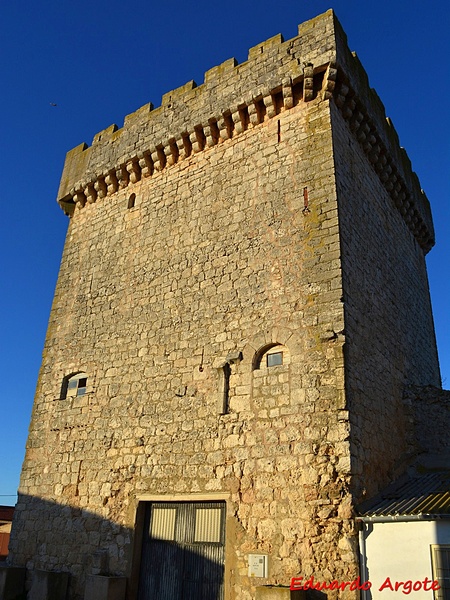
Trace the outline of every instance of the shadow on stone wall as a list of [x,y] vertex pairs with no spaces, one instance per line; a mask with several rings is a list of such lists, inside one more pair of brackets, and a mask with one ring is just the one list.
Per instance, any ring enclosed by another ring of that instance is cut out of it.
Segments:
[[306,600],[327,600],[328,596],[326,593],[316,590],[307,590],[306,593]]
[[124,576],[128,575],[127,569],[132,550],[133,531],[111,520],[79,507],[49,501],[33,496],[19,494],[14,517],[9,548],[8,564],[27,568],[27,589],[31,587],[31,572],[38,570],[64,572],[70,572],[68,599],[84,598],[85,579],[87,575],[98,574]]
[[[52,595],[42,595],[42,580],[40,593],[36,593],[36,577],[33,573],[45,571],[70,574],[67,593],[63,600],[84,600],[86,581],[89,576],[127,577],[127,584],[123,600],[149,600],[155,597],[171,600],[220,600],[223,588],[223,567],[199,554],[194,548],[182,547],[175,543],[158,540],[152,549],[153,555],[144,555],[141,569],[141,556],[144,520],[144,503],[138,506],[135,530],[87,510],[41,499],[36,497],[19,494],[14,518],[7,565],[27,568],[26,586],[29,600],[39,599],[60,600]],[[108,595],[101,596],[97,593],[95,600],[107,599]],[[0,600],[7,600],[3,596],[0,589]]]
[[448,433],[450,426],[450,391],[430,386],[423,387],[417,386],[409,386],[405,391],[403,401],[407,418],[407,439],[411,456],[426,456],[428,462],[433,462],[433,466],[447,468],[449,463],[450,455],[450,437]]

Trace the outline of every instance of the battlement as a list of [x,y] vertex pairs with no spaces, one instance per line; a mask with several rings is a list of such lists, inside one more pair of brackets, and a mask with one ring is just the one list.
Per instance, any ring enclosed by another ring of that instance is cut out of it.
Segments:
[[404,150],[400,147],[398,137],[390,120],[386,119],[384,107],[374,90],[370,88],[367,76],[357,57],[348,49],[346,36],[333,12],[329,11],[299,26],[298,37],[285,41],[281,35],[277,35],[251,48],[246,62],[239,64],[232,58],[208,70],[200,87],[193,80],[163,95],[161,105],[155,109],[150,102],[126,117],[122,128],[112,125],[95,135],[91,147],[83,143],[67,153],[57,200],[67,214],[72,215],[76,205],[82,207],[139,181],[209,148],[224,142],[303,102],[334,100],[414,235],[426,253],[434,244],[434,234],[429,204]]

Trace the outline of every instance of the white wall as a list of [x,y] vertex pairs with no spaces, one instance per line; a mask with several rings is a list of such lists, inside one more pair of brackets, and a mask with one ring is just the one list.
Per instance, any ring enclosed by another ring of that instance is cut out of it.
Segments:
[[422,581],[427,577],[432,582],[432,572],[430,548],[431,544],[438,544],[450,543],[450,522],[422,521],[394,522],[365,524],[366,566],[368,573],[368,579],[372,585],[368,598],[375,600],[401,599],[407,597],[417,600],[433,600],[433,591],[424,591],[423,585],[420,590],[407,592],[407,588],[402,586],[396,591],[392,591],[386,586],[381,592],[379,589],[389,576],[393,587],[395,582]]

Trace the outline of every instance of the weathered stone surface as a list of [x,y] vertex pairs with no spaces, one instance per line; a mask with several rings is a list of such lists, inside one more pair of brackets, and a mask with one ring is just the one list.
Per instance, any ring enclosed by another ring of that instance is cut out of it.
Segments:
[[[357,535],[353,514],[355,503],[386,484],[412,443],[402,400],[405,385],[440,385],[424,258],[434,239],[429,205],[384,113],[331,11],[300,27],[299,37],[285,42],[278,36],[250,50],[248,62],[238,66],[231,60],[207,72],[203,86],[188,85],[164,95],[161,108],[144,107],[127,118],[121,130],[113,126],[97,134],[91,147],[81,145],[68,153],[58,199],[71,218],[46,340],[10,546],[11,561],[31,569],[71,570],[70,600],[81,599],[89,576],[127,577],[135,589],[142,503],[156,498],[225,499],[227,508],[225,574],[227,599],[250,600],[260,585],[286,585],[296,574],[322,581],[350,581],[358,575]],[[268,554],[270,575],[261,581],[248,577],[248,554]],[[339,597],[355,597],[347,589]]]
[[84,600],[125,600],[126,588],[126,578],[120,577],[112,577],[97,575],[95,576],[88,576],[85,589]]
[[256,590],[255,600],[306,600],[306,595],[305,591],[297,590],[291,590],[287,587],[263,586],[258,586]]
[[31,588],[27,596],[27,600],[66,600],[69,578],[69,573],[55,572],[40,570],[35,570],[32,574],[32,579]]

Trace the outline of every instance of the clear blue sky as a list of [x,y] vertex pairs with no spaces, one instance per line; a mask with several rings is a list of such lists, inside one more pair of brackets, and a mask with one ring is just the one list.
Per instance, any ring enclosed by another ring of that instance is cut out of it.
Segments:
[[280,32],[287,39],[297,35],[297,24],[333,7],[348,36],[350,48],[356,51],[369,74],[370,82],[380,96],[430,200],[434,215],[437,244],[427,258],[444,387],[450,388],[450,320],[447,312],[450,295],[450,184],[450,115],[449,102],[450,12],[448,0],[381,0],[369,3],[362,0],[286,0],[251,2],[231,0],[221,3],[210,0],[160,2],[136,0],[127,4],[116,0],[24,0],[20,2],[4,2],[0,8],[1,104],[0,152],[2,171],[0,206],[1,281],[0,346],[3,383],[0,389],[0,504],[14,504],[45,333],[68,220],[55,202],[65,152],[84,141],[90,144],[95,133],[116,122],[121,127],[124,116],[151,100],[158,107],[162,94],[192,79],[201,84],[204,71],[233,56],[240,62],[246,61],[248,48]]

